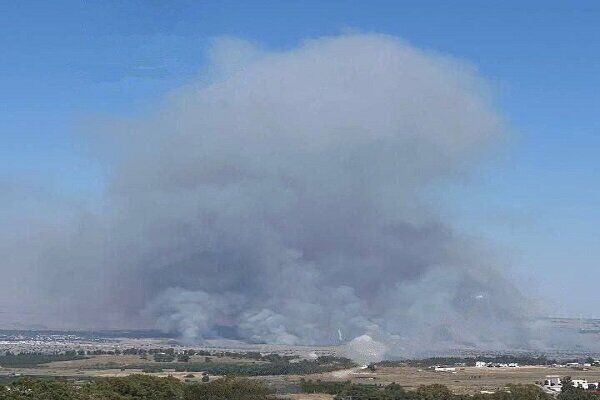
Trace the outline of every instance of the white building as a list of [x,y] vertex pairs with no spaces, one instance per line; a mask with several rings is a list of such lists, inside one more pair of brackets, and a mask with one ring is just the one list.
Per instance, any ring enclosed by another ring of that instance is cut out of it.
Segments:
[[583,379],[573,379],[572,382],[573,386],[587,390],[588,388],[588,384],[587,380]]
[[544,381],[544,385],[543,385],[545,389],[555,392],[561,392],[562,390],[562,383],[560,378],[556,376],[548,376]]
[[475,367],[480,368],[486,367],[487,365],[487,363],[483,361],[476,361],[475,366]]
[[[559,377],[555,376],[549,376],[545,379],[543,387],[546,389],[556,392],[561,392],[563,386],[561,381]],[[585,379],[572,379],[571,384],[575,387],[580,388],[585,390],[598,388],[599,382],[589,382]]]
[[439,372],[456,372],[456,368],[454,367],[449,367],[435,366],[434,369],[434,371]]

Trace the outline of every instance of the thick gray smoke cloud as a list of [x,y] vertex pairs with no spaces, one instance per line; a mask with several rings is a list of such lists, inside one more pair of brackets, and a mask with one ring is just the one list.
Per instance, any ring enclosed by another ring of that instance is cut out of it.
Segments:
[[[491,348],[520,345],[528,341],[526,302],[479,245],[464,238],[430,206],[433,189],[469,173],[504,134],[500,118],[487,101],[485,87],[471,67],[452,59],[416,49],[394,38],[377,35],[349,35],[308,41],[297,49],[268,53],[240,40],[216,41],[209,78],[171,94],[158,113],[125,121],[101,121],[86,127],[99,142],[110,143],[113,172],[108,193],[99,210],[59,223],[22,253],[37,256],[4,264],[5,275],[38,277],[29,296],[43,304],[35,307],[67,325],[86,326],[156,325],[194,340],[226,334],[249,340],[292,344],[336,342],[368,333],[404,354],[459,345],[476,345]],[[14,292],[4,287],[3,301]]]

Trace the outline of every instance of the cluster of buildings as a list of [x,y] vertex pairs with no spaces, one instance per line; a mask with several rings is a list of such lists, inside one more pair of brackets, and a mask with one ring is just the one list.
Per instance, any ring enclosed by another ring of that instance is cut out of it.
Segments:
[[515,368],[519,367],[519,363],[495,363],[482,361],[478,361],[475,363],[475,367],[480,368],[488,367],[489,368]]
[[[561,392],[563,387],[563,383],[558,376],[548,376],[544,381],[543,388],[551,392]],[[575,387],[581,388],[585,390],[596,390],[600,389],[600,382],[589,382],[585,379],[571,379],[571,385]]]
[[586,362],[582,363],[576,362],[571,362],[564,364],[554,364],[553,366],[557,367],[561,367],[580,368],[585,368],[590,367],[593,365],[598,365],[598,361],[594,361],[594,364]]
[[[475,362],[475,367],[480,368],[515,368],[519,367],[519,363],[496,363],[480,361]],[[461,366],[462,367],[466,366],[463,362],[454,366],[445,366],[437,365],[430,368],[437,372],[445,372],[456,373],[457,367],[455,366]]]
[[129,348],[143,348],[147,349],[161,347],[162,341],[156,339],[118,338],[107,338],[98,336],[94,336],[51,332],[4,332],[0,331],[0,356],[8,352],[15,354],[28,353],[51,354],[60,354],[71,351],[82,351],[85,353],[91,353],[97,350],[104,351],[113,351],[116,349],[123,350]]

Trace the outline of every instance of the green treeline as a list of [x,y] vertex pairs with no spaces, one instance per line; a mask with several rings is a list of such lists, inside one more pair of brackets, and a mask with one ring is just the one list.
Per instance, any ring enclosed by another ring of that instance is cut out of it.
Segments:
[[[115,378],[104,378],[89,382],[79,382],[24,378],[5,386],[0,386],[0,400],[224,400],[275,400],[274,394],[263,382],[254,379],[230,377],[221,378],[208,383],[186,384],[172,377],[162,378],[143,375],[131,375],[127,377]],[[358,384],[347,382],[329,382],[305,380],[301,382],[301,390],[306,393],[325,393],[333,395],[336,400],[553,400],[554,398],[533,385],[508,385],[507,390],[491,394],[481,394],[473,396],[453,394],[445,385],[435,385],[423,386],[414,391],[406,391],[400,385],[392,383],[386,386]],[[572,387],[559,395],[557,400],[598,400],[600,395]]]
[[[271,362],[253,364],[243,363],[195,362],[171,362],[155,363],[150,365],[146,364],[133,364],[122,367],[124,369],[142,369],[146,372],[158,372],[167,369],[173,369],[177,372],[206,372],[212,375],[260,376],[273,375],[302,375],[326,372],[353,367],[355,364],[351,361],[346,359],[332,358],[323,358],[312,361],[304,360],[291,362],[287,360],[279,360]],[[96,366],[100,369],[105,368],[105,366]]]
[[77,384],[70,382],[51,380],[24,379],[17,381],[6,387],[0,387],[0,400],[147,400],[263,400],[272,399],[271,392],[264,384],[259,381],[239,378],[222,378],[209,383],[197,384],[185,384],[174,378],[160,378],[142,375],[132,375],[124,378],[107,378],[88,383]]

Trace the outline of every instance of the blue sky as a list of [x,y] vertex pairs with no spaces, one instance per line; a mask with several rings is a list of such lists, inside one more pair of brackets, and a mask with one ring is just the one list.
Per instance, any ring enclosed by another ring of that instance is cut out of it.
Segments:
[[303,40],[352,30],[386,33],[401,37],[416,46],[470,60],[493,86],[495,101],[509,122],[513,137],[496,159],[489,163],[465,186],[456,188],[448,199],[464,230],[496,243],[510,254],[513,273],[523,287],[544,299],[547,314],[599,317],[600,243],[600,179],[596,178],[600,163],[600,125],[598,114],[600,107],[600,2],[507,1],[497,2],[465,1],[451,2],[433,1],[238,1],[199,2],[187,1],[7,2],[0,3],[0,178],[22,177],[45,182],[67,194],[89,199],[102,190],[104,171],[101,162],[91,157],[76,121],[94,114],[134,114],[155,106],[166,93],[198,77],[206,60],[204,50],[213,37],[225,35],[252,40],[274,50],[293,47]]

